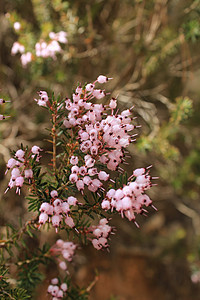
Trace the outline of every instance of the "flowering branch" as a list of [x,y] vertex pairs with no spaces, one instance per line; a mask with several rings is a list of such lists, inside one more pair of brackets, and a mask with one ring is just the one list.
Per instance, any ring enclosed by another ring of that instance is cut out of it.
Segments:
[[[105,83],[111,79],[101,75],[93,82],[83,86],[79,85],[73,94],[71,99],[50,98],[45,90],[39,92],[40,99],[35,99],[38,105],[47,108],[52,116],[51,142],[53,146],[52,157],[53,176],[50,170],[45,174],[41,174],[40,157],[41,148],[34,146],[30,149],[18,149],[13,157],[8,162],[6,172],[11,169],[11,177],[6,191],[16,186],[16,192],[19,193],[24,183],[30,186],[32,193],[29,197],[29,210],[38,211],[38,230],[46,224],[51,225],[55,228],[56,233],[60,230],[65,230],[69,236],[76,237],[83,243],[91,242],[96,250],[109,249],[108,241],[115,230],[109,223],[111,214],[119,213],[123,219],[125,217],[139,227],[136,221],[137,214],[146,215],[148,207],[154,207],[150,198],[146,193],[153,185],[151,181],[157,177],[150,177],[150,167],[135,169],[129,178],[121,165],[127,163],[127,147],[136,140],[132,130],[138,129],[132,122],[132,108],[119,112],[117,108],[117,100],[112,98],[108,105],[96,104],[92,103],[93,99],[99,100],[108,95],[104,90],[96,88],[96,85]],[[60,239],[49,250],[43,253],[43,258],[49,258],[49,254],[58,262],[58,266],[69,275],[68,264],[71,260],[78,246],[72,242],[65,242]],[[65,297],[66,293],[70,294],[70,290],[66,282],[62,283],[58,278],[53,278],[47,292],[56,300]],[[35,258],[26,260],[19,264],[38,264],[40,259]],[[86,293],[90,290],[97,280],[98,275],[85,292]],[[62,151],[58,156],[56,148],[59,144]],[[97,215],[99,220],[97,224],[92,223]],[[80,192],[80,198],[75,197],[76,192]],[[119,176],[112,178],[112,173]]]

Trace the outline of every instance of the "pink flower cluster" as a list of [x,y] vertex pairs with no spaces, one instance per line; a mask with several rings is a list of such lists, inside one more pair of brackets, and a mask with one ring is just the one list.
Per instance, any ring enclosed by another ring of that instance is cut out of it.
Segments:
[[[101,75],[97,79],[97,80],[84,86],[78,86],[73,94],[72,99],[66,98],[65,100],[66,116],[63,121],[63,125],[74,133],[78,141],[79,149],[74,151],[72,156],[69,158],[71,166],[69,177],[69,181],[83,194],[85,188],[94,193],[102,193],[104,197],[101,203],[101,208],[105,211],[116,211],[120,213],[122,217],[126,217],[138,226],[135,220],[137,214],[143,214],[147,212],[145,208],[152,205],[152,201],[145,192],[152,186],[151,179],[156,179],[156,177],[152,178],[149,174],[149,168],[141,168],[134,170],[132,176],[128,179],[128,183],[117,189],[111,188],[108,191],[104,188],[107,181],[115,182],[106,171],[102,170],[102,165],[105,165],[109,170],[123,173],[124,170],[120,167],[120,164],[126,163],[126,149],[134,140],[135,134],[130,133],[139,126],[132,125],[132,114],[131,109],[127,109],[119,113],[117,109],[117,100],[113,97],[107,105],[99,104],[95,104],[91,102],[93,98],[100,99],[107,95],[105,91],[100,89],[96,88],[96,84],[102,84],[108,82],[111,78]],[[41,214],[38,222],[43,225],[50,217],[53,226],[58,228],[63,218],[65,219],[65,223],[71,227],[74,227],[73,219],[69,216],[70,210],[70,206],[69,199],[74,197],[70,197],[66,200],[57,199],[58,195],[55,195],[55,199],[52,195],[51,204],[43,203],[40,208]],[[107,219],[102,219],[98,226],[92,228],[92,232],[95,237],[92,241],[93,246],[97,249],[108,248],[107,240],[112,228],[108,224]],[[48,96],[44,90],[39,92],[40,99],[35,101],[41,106],[47,106]],[[77,198],[76,201],[73,205],[77,205]]]
[[[79,127],[78,134],[80,147],[80,151],[85,154],[84,159],[85,163],[83,164],[76,156],[76,159],[72,157],[70,161],[73,166],[71,169],[71,174],[69,179],[72,183],[76,183],[76,186],[79,191],[83,191],[85,186],[86,185],[90,191],[95,192],[99,189],[103,189],[103,185],[102,181],[106,181],[109,179],[109,175],[104,171],[97,171],[96,164],[100,163],[105,164],[108,169],[113,171],[122,169],[118,166],[123,163],[125,155],[124,150],[130,143],[134,141],[133,135],[128,134],[136,127],[130,122],[132,121],[130,109],[125,110],[120,114],[114,111],[117,105],[116,99],[112,98],[109,104],[110,105],[94,104],[90,101],[94,98],[100,99],[106,95],[105,90],[96,89],[94,84],[98,83],[102,84],[110,80],[106,76],[100,75],[94,83],[89,83],[84,87],[78,86],[71,100],[67,98],[65,102],[68,113],[67,118],[62,122],[66,128],[70,128]],[[97,178],[93,178],[96,174]]]
[[12,47],[11,50],[11,54],[13,55],[17,55],[15,54],[20,53],[21,55],[20,59],[23,67],[26,67],[27,64],[32,61],[33,57],[32,53],[30,52],[23,53],[25,52],[25,48],[24,45],[23,45],[18,42],[14,42]]
[[54,40],[47,44],[47,43],[43,41],[39,41],[35,46],[36,54],[37,57],[41,57],[45,58],[50,57],[54,59],[55,61],[56,57],[56,54],[60,52],[61,52],[61,48],[58,42]]
[[34,99],[37,103],[40,107],[41,106],[47,107],[48,97],[47,92],[45,91],[41,91],[38,93],[40,97],[40,99]]
[[39,224],[40,224],[39,228],[47,222],[51,222],[56,231],[57,232],[62,220],[64,219],[65,224],[70,227],[73,228],[75,225],[73,219],[69,215],[71,206],[75,206],[77,204],[77,200],[76,198],[72,196],[68,197],[66,201],[64,201],[58,198],[58,194],[57,191],[53,190],[50,194],[52,198],[51,199],[51,204],[47,202],[43,202],[40,207],[39,211],[41,212],[39,218]]
[[30,184],[33,177],[33,172],[30,166],[30,160],[35,158],[36,155],[36,161],[39,161],[40,157],[40,153],[41,149],[37,146],[33,146],[30,152],[28,153],[24,153],[26,152],[21,149],[17,150],[15,154],[15,158],[11,158],[8,160],[7,167],[5,174],[9,171],[8,170],[12,169],[11,173],[11,177],[9,182],[8,187],[5,192],[5,193],[10,189],[16,186],[16,193],[20,193],[21,188],[23,185],[25,179],[27,179]]
[[51,39],[49,43],[46,42],[42,40],[38,41],[35,46],[36,54],[37,57],[41,57],[45,58],[50,57],[54,59],[55,61],[56,57],[56,54],[62,51],[62,49],[59,43],[64,43],[65,45],[68,41],[67,40],[67,33],[63,31],[61,31],[57,33],[53,32],[50,32],[49,35],[50,39]]
[[51,32],[50,31],[49,36],[52,41],[57,41],[64,44],[68,43],[67,37],[67,33],[65,31],[61,31],[57,33],[53,32]]
[[13,55],[17,55],[15,54],[19,53],[21,54],[25,52],[25,48],[24,45],[23,45],[18,42],[14,42],[12,47],[11,50],[11,54]]
[[[59,263],[59,267],[63,270],[69,273],[68,270],[67,263],[65,262],[71,262],[76,250],[77,246],[72,242],[65,242],[61,239],[56,240],[56,244],[51,247],[50,251],[51,255],[56,256],[57,259]],[[59,287],[59,282],[58,278],[51,279],[51,283],[48,287],[48,293],[53,297],[52,300],[58,300],[63,298],[68,288],[67,283],[62,283]]]
[[[102,188],[103,184],[101,181],[107,181],[109,178],[109,174],[108,174],[104,171],[100,171],[98,172],[97,168],[94,168],[94,166],[95,160],[89,155],[84,156],[85,164],[80,167],[78,167],[78,157],[76,156],[72,156],[70,160],[70,162],[73,166],[71,168],[71,173],[69,177],[69,179],[72,183],[76,183],[76,186],[79,191],[83,192],[85,185],[87,186],[89,191],[95,192],[99,189],[102,189],[104,192],[103,186]],[[95,175],[99,176],[97,177],[99,178],[94,178]]]
[[[101,202],[102,209],[107,210],[111,209],[112,211],[116,208],[116,211],[120,212],[122,217],[125,215],[130,221],[135,221],[135,214],[141,214],[145,212],[144,206],[148,207],[148,206],[152,205],[152,201],[144,192],[150,188],[152,184],[151,183],[151,178],[148,171],[143,168],[138,169],[134,170],[132,176],[128,179],[134,179],[134,181],[129,181],[128,184],[123,187],[116,190],[111,188],[106,194],[106,198]],[[156,177],[152,178],[155,179]]]
[[33,54],[30,52],[25,52],[27,53],[23,53],[20,58],[22,66],[25,67],[26,67],[28,63],[30,63],[33,59]]
[[[110,115],[103,119],[96,122],[95,123],[96,113],[93,121],[88,121],[83,125],[79,131],[80,146],[80,150],[84,153],[92,155],[95,160],[98,160],[102,163],[107,165],[107,168],[113,171],[116,170],[120,163],[121,163],[124,156],[123,151],[124,148],[128,147],[131,141],[131,136],[127,133],[135,128],[131,123],[130,125],[131,120],[130,116],[130,110],[126,110],[120,115]],[[93,112],[90,108],[90,114]],[[104,109],[106,116],[106,110]],[[93,106],[98,105],[97,103]]]
[[[77,246],[72,242],[65,242],[61,239],[56,240],[56,244],[51,247],[50,251],[51,255],[55,256],[57,258],[59,265],[60,268],[68,273],[68,269],[66,261],[67,262],[71,262],[76,250]],[[47,292],[53,297],[52,300],[58,300],[63,298],[68,288],[67,284],[63,282],[60,286],[58,278],[55,278],[51,280],[51,284],[48,287]]]
[[54,278],[51,280],[51,284],[48,287],[47,292],[52,296],[52,300],[57,300],[62,299],[65,295],[68,288],[67,284],[65,283],[61,283],[63,284],[59,285],[59,281],[58,278]]
[[61,239],[58,239],[56,243],[50,250],[51,254],[58,257],[59,256],[61,256],[62,257],[58,259],[59,263],[59,266],[62,270],[67,271],[67,266],[66,261],[69,262],[71,262],[74,255],[74,253],[77,247],[73,242],[65,242]]
[[[35,56],[37,57],[41,57],[45,58],[50,57],[54,59],[55,61],[56,57],[56,54],[62,52],[62,49],[59,43],[61,43],[65,44],[68,42],[67,37],[67,33],[63,31],[61,31],[57,33],[53,32],[50,32],[49,35],[50,41],[48,42],[41,40],[35,44],[35,54],[30,52],[25,52],[25,46],[21,44],[18,42],[14,42],[12,47],[11,50],[11,54],[13,55],[17,55],[15,54],[20,53],[21,55],[20,59],[23,67],[26,67],[28,63],[35,59]],[[14,25],[14,30],[19,31],[21,27],[21,25],[19,22],[15,22]]]
[[[100,75],[97,80],[82,87],[78,86],[75,91],[71,101],[68,97],[65,101],[67,111],[67,115],[62,124],[69,129],[75,129],[78,133],[79,149],[84,155],[74,155],[70,157],[71,171],[69,177],[69,181],[77,186],[75,187],[83,193],[86,186],[90,192],[106,192],[104,188],[104,182],[109,180],[114,182],[108,173],[101,169],[99,171],[99,164],[104,164],[109,170],[123,172],[123,170],[120,166],[121,163],[125,163],[126,154],[125,150],[131,142],[135,141],[134,136],[130,132],[137,127],[132,124],[131,109],[126,109],[119,114],[117,108],[117,100],[112,98],[108,105],[94,104],[90,101],[94,98],[100,99],[106,95],[105,90],[101,90],[94,87],[97,83],[101,84],[106,82],[112,78]],[[152,186],[149,171],[143,168],[135,170],[129,180],[128,184],[117,190],[112,188],[106,193],[101,205],[103,210],[108,210],[120,212],[122,217],[126,216],[131,221],[135,221],[135,215],[147,211],[143,208],[149,206],[152,202],[145,192]],[[44,91],[40,91],[41,100],[36,100],[38,104],[45,106],[48,99],[48,94]]]
[[92,239],[92,243],[95,249],[99,250],[103,248],[107,248],[108,246],[108,238],[111,232],[112,228],[112,227],[108,225],[108,220],[105,218],[100,220],[98,225],[96,226],[92,226],[92,232],[95,237],[96,238]]
[[67,110],[69,111],[68,116],[63,123],[66,128],[72,128],[77,125],[80,129],[78,133],[80,144],[80,151],[88,155],[91,155],[93,159],[107,165],[107,168],[111,170],[117,170],[118,166],[123,160],[124,155],[123,150],[125,148],[133,141],[133,136],[129,135],[129,132],[135,128],[133,124],[131,124],[131,110],[125,110],[120,114],[114,113],[114,109],[117,107],[116,100],[112,98],[108,106],[100,104],[93,104],[90,100],[94,98],[100,99],[106,95],[104,90],[95,89],[95,83],[103,83],[109,80],[106,76],[100,75],[94,83],[87,84],[84,88],[78,86],[74,95],[73,93],[73,102],[69,99],[65,100]]

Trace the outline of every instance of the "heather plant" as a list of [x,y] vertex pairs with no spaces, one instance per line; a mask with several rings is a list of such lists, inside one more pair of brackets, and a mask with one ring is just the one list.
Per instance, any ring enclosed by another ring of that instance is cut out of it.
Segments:
[[[150,198],[147,193],[152,186],[152,180],[157,178],[150,176],[150,166],[137,168],[129,176],[122,167],[130,160],[127,149],[129,145],[135,141],[137,127],[134,123],[132,113],[133,107],[120,112],[117,108],[117,98],[111,98],[108,105],[103,105],[100,100],[110,94],[100,87],[112,78],[101,75],[94,82],[83,85],[79,84],[75,90],[71,98],[63,98],[48,95],[46,91],[39,91],[39,99],[34,99],[38,105],[50,113],[52,126],[49,130],[50,137],[48,141],[52,144],[51,161],[48,168],[44,170],[41,163],[41,159],[46,153],[38,146],[34,145],[30,148],[22,145],[17,151],[13,152],[13,157],[8,160],[6,173],[10,174],[10,179],[5,193],[14,188],[18,195],[25,184],[28,188],[28,209],[32,213],[32,219],[28,221],[17,230],[13,228],[8,228],[6,236],[2,237],[1,243],[2,253],[2,283],[0,292],[2,299],[6,299],[7,295],[12,299],[14,290],[10,288],[5,276],[6,267],[15,263],[17,267],[16,285],[15,289],[23,299],[28,299],[34,292],[34,288],[43,278],[38,268],[40,264],[47,264],[54,260],[58,265],[60,272],[57,277],[52,279],[47,289],[50,299],[86,299],[89,289],[74,288],[70,278],[70,264],[77,250],[80,250],[82,245],[91,243],[96,250],[109,250],[109,241],[112,234],[116,233],[116,228],[111,225],[112,215],[118,214],[139,226],[136,220],[138,214],[146,215],[151,207],[155,209]],[[23,236],[27,234],[32,239],[39,230],[50,230],[54,228],[58,238],[54,245],[45,244],[30,254],[29,248]],[[24,259],[11,257],[14,246],[23,252]],[[59,234],[64,231],[66,240],[59,238]],[[4,255],[5,250],[9,253],[8,257]],[[94,103],[94,99],[101,102]]]
[[[198,126],[199,122],[199,100],[196,92],[191,92],[199,67],[198,45],[199,41],[199,0],[157,1],[109,1],[70,1],[52,0],[6,1],[1,15],[2,25],[1,29],[5,41],[0,49],[2,62],[0,99],[12,99],[12,106],[3,103],[0,107],[2,116],[13,116],[8,120],[1,121],[1,153],[4,159],[1,165],[3,169],[10,156],[9,150],[14,148],[22,142],[29,145],[30,154],[24,145],[21,149],[33,163],[32,155],[42,156],[34,167],[41,167],[40,175],[45,173],[41,180],[52,178],[52,174],[47,171],[44,161],[50,158],[43,138],[49,139],[42,129],[48,127],[49,115],[44,111],[49,109],[48,100],[53,98],[49,91],[53,90],[57,94],[61,90],[65,96],[76,81],[86,82],[100,73],[112,74],[114,80],[109,80],[110,98],[118,95],[118,105],[121,111],[134,105],[134,115],[139,117],[142,130],[136,144],[129,144],[129,151],[139,166],[148,166],[149,160],[154,166],[155,173],[160,175],[159,186],[156,190],[159,195],[159,213],[145,220],[145,226],[135,234],[131,242],[133,246],[138,246],[141,250],[148,245],[156,254],[158,247],[161,254],[155,261],[166,264],[163,277],[169,272],[168,282],[175,284],[169,268],[178,269],[178,278],[187,272],[179,271],[179,261],[184,266],[191,265],[192,280],[198,282],[199,275],[199,156],[200,150]],[[1,184],[1,190],[4,191],[5,180],[19,170],[22,175],[17,181],[17,186],[11,179],[9,190],[0,204],[5,212],[1,212],[2,226],[9,221],[16,226],[2,229],[4,236],[8,235],[7,251],[13,250],[14,245],[20,242],[19,249],[24,249],[27,241],[34,240],[33,233],[39,241],[40,232],[53,232],[57,229],[59,238],[66,239],[61,234],[66,231],[56,227],[51,230],[56,219],[53,197],[45,202],[53,206],[53,214],[47,219],[45,224],[39,223],[39,218],[44,221],[47,215],[40,202],[32,220],[32,211],[26,218],[31,220],[17,225],[12,220],[13,211],[8,213],[7,204],[15,200],[15,205],[21,208],[24,204],[21,200],[31,187],[32,177],[31,166],[19,167],[15,164]],[[25,262],[18,269],[18,286],[30,291],[34,285],[26,278],[34,278],[35,285],[42,280],[41,266],[53,263],[49,251],[57,246],[49,246],[34,254],[29,264],[30,255],[20,250],[16,260]],[[54,57],[37,56],[35,46],[42,41],[48,46],[51,40],[49,34],[52,32],[56,34],[61,31],[67,32],[67,45],[58,42],[63,51],[56,52]],[[75,209],[80,210],[81,197],[90,192],[89,187],[84,183],[83,195],[78,196],[76,182],[74,182],[73,196],[77,201],[75,207],[69,205],[70,210],[67,214],[63,212],[60,224],[67,227],[65,220],[75,221],[70,211]],[[109,196],[111,192],[102,200],[102,212],[118,214],[127,218],[123,209],[119,209],[125,200],[120,199],[117,209]],[[16,41],[23,45],[26,52],[31,52],[31,61],[23,68],[20,60],[21,54],[11,55],[12,44]],[[106,168],[101,170],[107,173],[94,174],[94,179],[100,180],[103,184],[100,190],[114,187],[112,181],[119,170],[108,172]],[[110,249],[97,241],[104,236],[93,236],[92,231],[101,228],[100,220],[91,221],[88,231],[88,242],[99,248]],[[37,102],[41,107],[46,104],[46,108],[37,107],[32,99],[35,90],[48,90],[48,95],[44,93]],[[54,185],[47,192],[58,192],[58,197],[67,209],[71,192],[62,198]],[[4,275],[8,283],[5,291],[16,294],[8,278],[16,277],[8,273]],[[57,139],[56,156],[60,155],[63,150],[58,134]],[[83,180],[84,175],[73,173],[70,179]],[[71,166],[71,173],[82,167],[80,158],[78,164]],[[38,154],[33,154],[31,150],[34,145],[39,145]],[[99,100],[104,104],[110,105],[106,96]],[[129,190],[130,186],[121,174],[120,178]],[[79,146],[84,149],[86,142],[79,140]],[[60,279],[56,284],[60,291],[62,282]],[[152,230],[151,223],[154,219],[157,225]],[[130,164],[125,167],[131,176]],[[62,256],[53,256],[58,263]],[[21,196],[14,197],[15,188]],[[116,232],[114,227],[106,238]],[[56,166],[60,166],[61,162],[57,157]],[[70,238],[77,229],[74,225]],[[173,285],[179,296],[178,285]],[[21,160],[13,154],[12,160]],[[67,116],[64,124],[69,125],[69,120]],[[107,181],[98,178],[109,176]],[[41,227],[39,231],[35,230],[36,225]],[[69,133],[71,142],[71,129],[67,128]],[[88,132],[84,132],[82,136],[87,136]],[[70,262],[65,264],[70,268]],[[7,270],[2,269],[2,275]],[[77,246],[77,253],[81,249]],[[152,194],[153,199],[158,198]]]

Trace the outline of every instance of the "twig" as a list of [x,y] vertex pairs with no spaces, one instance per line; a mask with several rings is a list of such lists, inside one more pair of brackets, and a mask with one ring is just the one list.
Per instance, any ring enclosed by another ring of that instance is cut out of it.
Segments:
[[87,291],[89,293],[93,287],[99,279],[99,277],[97,274],[94,279],[86,289],[86,293]]
[[10,297],[8,298],[15,300],[14,296],[13,298],[12,296],[13,295],[11,295],[5,291],[3,289],[2,293],[8,296]]
[[56,173],[56,122],[57,112],[57,108],[56,111],[53,113],[52,118],[53,125],[52,130],[52,134],[51,132],[52,136],[53,150],[53,156],[52,160],[53,164],[53,173],[55,177]]
[[14,243],[14,240],[20,240],[23,233],[25,233],[28,226],[32,224],[36,224],[35,223],[37,219],[37,218],[33,220],[31,220],[26,222],[22,228],[17,232],[19,233],[14,234],[13,237],[9,238],[11,239],[4,240],[0,240],[0,248],[2,248],[6,247],[6,243],[7,244],[11,243],[10,244]]

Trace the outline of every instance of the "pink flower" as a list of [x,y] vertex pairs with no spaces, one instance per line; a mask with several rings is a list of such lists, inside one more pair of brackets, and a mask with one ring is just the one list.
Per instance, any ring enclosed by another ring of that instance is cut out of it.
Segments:
[[62,283],[60,287],[61,287],[61,288],[65,293],[67,290],[67,284],[66,283]]
[[53,285],[57,285],[59,281],[58,282],[58,278],[53,278],[51,281],[51,282]]
[[33,173],[32,169],[28,169],[24,171],[24,174],[25,178],[30,179],[33,177]]
[[109,178],[109,174],[108,174],[104,171],[100,171],[98,175],[99,179],[105,181],[107,181]]
[[19,169],[18,168],[14,168],[11,173],[11,178],[13,181],[17,179],[16,178],[20,176],[21,174]]
[[111,109],[115,109],[117,106],[117,100],[112,98],[110,101],[109,106]]
[[8,161],[7,165],[7,169],[9,169],[13,168],[16,164],[16,160],[14,158],[10,158]]
[[78,157],[76,156],[72,156],[70,159],[70,163],[74,165],[77,165],[78,163]]
[[74,222],[72,218],[67,216],[65,219],[65,221],[66,225],[67,225],[72,228],[75,226]]
[[14,42],[13,47],[12,45],[11,53],[12,55],[16,55],[18,53],[22,53],[20,54],[24,53],[25,49],[25,47],[21,44],[17,42]]
[[67,198],[67,201],[69,205],[71,205],[75,206],[76,205],[78,201],[75,197],[71,196]]
[[43,224],[41,225],[45,224],[48,219],[48,215],[45,213],[41,213],[39,217],[39,224]]
[[25,67],[26,67],[28,63],[32,61],[32,53],[31,52],[27,52],[27,53],[22,54],[20,59],[21,59],[22,66]]
[[58,192],[55,190],[53,190],[53,192],[52,190],[50,194],[52,198],[54,198],[58,197]]
[[18,159],[22,159],[24,156],[25,152],[21,149],[20,149],[16,151],[15,155]]
[[69,177],[69,179],[72,183],[76,183],[78,179],[78,178],[77,174],[73,174],[75,173],[71,174]]
[[101,75],[100,76],[99,75],[97,79],[98,83],[102,84],[107,82],[109,80],[113,78],[109,78],[105,76]]
[[15,22],[13,25],[14,29],[17,31],[19,31],[21,27],[21,24],[19,22]]
[[[84,188],[84,184],[83,180],[79,180],[76,182],[76,186],[79,191],[83,190]],[[71,176],[71,175],[70,174],[70,176]]]

